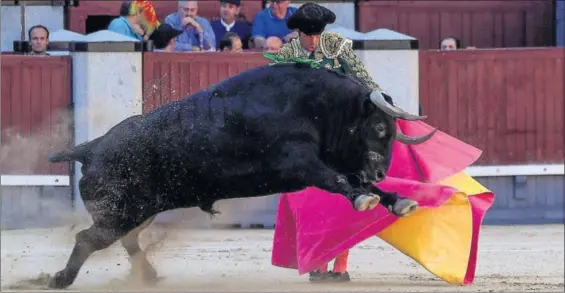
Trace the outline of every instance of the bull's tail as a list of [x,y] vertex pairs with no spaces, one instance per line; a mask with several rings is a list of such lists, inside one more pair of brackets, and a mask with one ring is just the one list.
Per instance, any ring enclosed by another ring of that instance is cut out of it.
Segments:
[[89,150],[92,146],[92,145],[96,140],[92,141],[86,142],[76,146],[73,148],[49,155],[48,160],[53,163],[64,162],[77,161],[83,164],[87,161],[88,157]]
[[53,163],[63,162],[68,161],[81,161],[81,159],[79,155],[78,157],[74,149],[70,149],[72,150],[67,150],[52,154],[48,156],[48,160]]

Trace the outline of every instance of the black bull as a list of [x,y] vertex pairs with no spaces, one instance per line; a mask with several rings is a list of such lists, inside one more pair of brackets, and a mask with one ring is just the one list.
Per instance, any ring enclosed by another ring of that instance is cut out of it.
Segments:
[[397,216],[406,216],[418,206],[416,202],[380,190],[372,184],[383,179],[390,164],[393,139],[406,143],[420,143],[430,138],[435,131],[421,138],[409,138],[396,130],[395,119],[420,120],[425,117],[413,116],[386,102],[382,94],[372,93],[353,79],[329,71],[289,65],[259,67],[242,73],[184,99],[162,106],[147,114],[130,117],[113,127],[103,136],[51,156],[51,162],[78,161],[82,163],[82,177],[79,182],[80,195],[94,222],[91,227],[76,234],[75,246],[65,268],[53,276],[45,279],[49,288],[65,288],[73,283],[81,267],[93,252],[104,249],[120,239],[132,262],[132,273],[146,281],[155,279],[157,274],[139,247],[137,236],[160,212],[180,208],[198,207],[211,214],[217,213],[212,208],[214,202],[221,199],[254,197],[283,192],[293,192],[312,186],[345,196],[358,211],[371,209],[380,203]]

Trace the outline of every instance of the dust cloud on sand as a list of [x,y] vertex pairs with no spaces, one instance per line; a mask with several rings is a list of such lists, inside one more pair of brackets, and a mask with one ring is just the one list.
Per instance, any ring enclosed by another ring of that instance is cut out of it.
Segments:
[[[51,154],[63,150],[71,146],[72,130],[72,111],[65,109],[53,111],[41,120],[36,117],[31,119],[28,124],[20,123],[16,126],[4,125],[2,132],[2,139],[0,147],[0,167],[2,175],[62,174],[66,175],[66,168],[69,163],[50,163],[47,158]],[[43,210],[57,211],[56,218],[70,223],[74,222],[75,218],[69,207],[68,199],[50,195],[53,188],[25,187],[27,197],[22,194],[22,187],[16,186],[4,186],[2,189],[3,203],[9,206],[11,200],[22,201],[17,204],[29,204],[29,200],[38,200],[37,193],[42,193],[41,206]],[[2,224],[16,222],[24,226],[26,221],[34,221],[30,217],[36,216],[16,212],[4,207],[2,217]],[[18,199],[13,199],[13,196],[18,196]],[[36,202],[30,205],[37,205]]]
[[[564,291],[564,225],[547,225],[542,226],[485,226],[481,236],[477,274],[475,284],[463,287],[450,285],[436,278],[416,263],[376,237],[367,240],[351,250],[349,268],[353,281],[347,284],[322,285],[309,283],[306,276],[298,276],[296,271],[274,267],[270,264],[273,230],[200,230],[168,228],[164,239],[163,228],[154,225],[140,235],[141,246],[145,247],[156,241],[160,243],[148,256],[163,279],[153,287],[136,286],[127,279],[130,266],[125,250],[117,243],[106,250],[95,253],[86,263],[75,282],[68,290],[75,291],[124,291],[139,290],[149,292],[346,292],[426,291],[444,292],[462,291],[471,292]],[[20,280],[36,277],[41,273],[53,274],[63,268],[71,251],[77,227],[71,233],[68,227],[64,228],[3,231],[1,244],[2,272],[1,280],[3,292],[11,291]]]
[[11,128],[3,129],[2,144],[0,148],[0,165],[5,175],[7,170],[11,174],[38,174],[37,173],[49,174],[48,170],[41,166],[48,165],[47,156],[51,153],[58,151],[69,146],[69,142],[72,135],[72,115],[70,111],[66,110],[55,111],[49,116],[43,120],[27,126],[21,125]]

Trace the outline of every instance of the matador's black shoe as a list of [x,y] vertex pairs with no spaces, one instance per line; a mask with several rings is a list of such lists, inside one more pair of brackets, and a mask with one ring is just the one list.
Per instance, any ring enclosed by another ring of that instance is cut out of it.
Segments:
[[316,270],[309,273],[309,281],[313,283],[318,283],[326,281],[327,277],[328,277],[328,273],[322,273],[318,270]]
[[350,276],[348,272],[346,271],[342,273],[329,271],[326,277],[326,281],[333,282],[349,282],[350,280]]

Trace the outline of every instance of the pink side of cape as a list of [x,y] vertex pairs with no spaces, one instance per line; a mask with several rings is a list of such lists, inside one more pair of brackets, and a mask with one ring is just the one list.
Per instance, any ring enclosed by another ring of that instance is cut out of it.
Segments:
[[473,283],[475,275],[478,252],[478,243],[481,225],[487,210],[491,207],[494,201],[494,194],[491,192],[487,192],[485,193],[471,196],[469,199],[471,205],[473,221],[473,229],[471,247],[468,263],[467,269],[464,280],[464,285],[468,285]]
[[[368,238],[374,236],[394,222],[397,218],[389,213],[381,205],[370,211],[358,212],[353,209],[351,203],[344,197],[338,194],[332,194],[310,186],[304,190],[292,193],[281,194],[278,209],[272,255],[272,264],[280,267],[298,269],[300,275],[313,270],[330,261],[345,249],[349,249]],[[376,185],[386,191],[398,192],[402,196],[415,200],[420,204],[420,208],[433,208],[442,205],[456,190],[450,187],[439,185],[434,183],[462,171],[478,159],[482,151],[439,131],[431,139],[424,144],[409,146],[396,142],[393,147],[393,159],[386,179]],[[406,134],[412,136],[424,135],[434,128],[422,122],[398,121],[397,125]],[[477,216],[472,216],[482,220],[484,214],[477,210]],[[476,238],[480,227],[480,221],[478,221]],[[471,280],[474,276],[468,275]]]

